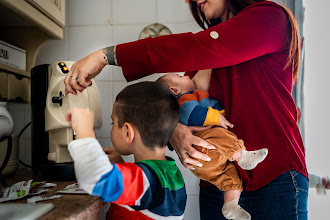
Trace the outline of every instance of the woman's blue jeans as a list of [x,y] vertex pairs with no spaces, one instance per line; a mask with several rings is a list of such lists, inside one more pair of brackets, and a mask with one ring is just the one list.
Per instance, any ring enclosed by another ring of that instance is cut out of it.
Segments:
[[[239,203],[241,207],[250,213],[252,220],[307,220],[308,218],[307,204],[308,196],[308,179],[300,173],[294,170],[287,171],[260,189],[253,191],[249,191],[243,190]],[[200,188],[200,212],[201,220],[213,220],[225,219],[221,211],[224,201],[223,192],[213,185]]]

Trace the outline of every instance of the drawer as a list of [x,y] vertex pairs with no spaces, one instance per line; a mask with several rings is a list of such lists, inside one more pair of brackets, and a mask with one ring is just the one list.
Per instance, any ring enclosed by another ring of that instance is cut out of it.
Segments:
[[29,103],[30,101],[30,85],[29,78],[15,75],[11,74],[8,74],[8,92],[7,99],[8,101],[17,102]]

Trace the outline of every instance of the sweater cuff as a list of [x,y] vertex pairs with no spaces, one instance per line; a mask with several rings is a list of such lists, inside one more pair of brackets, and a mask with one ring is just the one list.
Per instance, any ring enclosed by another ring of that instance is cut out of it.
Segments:
[[208,107],[207,115],[206,116],[203,126],[218,125],[220,124],[220,112],[217,110],[210,107]]

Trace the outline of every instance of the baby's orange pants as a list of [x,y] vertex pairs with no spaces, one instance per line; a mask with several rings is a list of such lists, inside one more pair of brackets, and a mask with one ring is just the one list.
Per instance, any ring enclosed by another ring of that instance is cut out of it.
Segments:
[[209,182],[218,187],[222,191],[234,190],[235,189],[243,190],[241,181],[237,170],[233,162],[233,157],[234,153],[240,150],[246,150],[243,140],[238,139],[236,135],[229,131],[223,128],[217,127],[203,130],[195,134],[197,136],[209,142],[217,148],[213,150],[198,146],[194,146],[197,150],[208,155],[211,159],[211,161],[205,161],[197,159],[200,163],[202,163],[204,167],[199,167],[195,166],[195,170],[191,170],[197,177],[201,179]]

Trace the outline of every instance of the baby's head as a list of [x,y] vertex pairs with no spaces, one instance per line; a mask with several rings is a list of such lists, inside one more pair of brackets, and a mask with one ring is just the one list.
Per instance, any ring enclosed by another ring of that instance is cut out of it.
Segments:
[[191,91],[196,89],[196,88],[195,84],[192,79],[189,78],[189,76],[181,76],[177,74],[173,73],[169,73],[159,78],[156,82],[160,83],[168,87],[173,93],[176,97],[177,97],[183,94]]
[[159,83],[153,82],[141,82],[125,87],[117,96],[113,108],[112,118],[113,122],[113,127],[111,133],[111,139],[113,144],[121,154],[125,155],[130,154],[128,146],[126,149],[120,149],[125,140],[126,136],[124,135],[126,127],[134,127],[138,132],[141,138],[143,145],[151,149],[158,147],[165,147],[172,135],[179,121],[179,106],[176,98],[167,87]]

